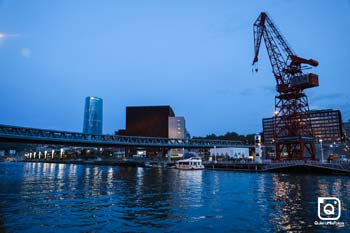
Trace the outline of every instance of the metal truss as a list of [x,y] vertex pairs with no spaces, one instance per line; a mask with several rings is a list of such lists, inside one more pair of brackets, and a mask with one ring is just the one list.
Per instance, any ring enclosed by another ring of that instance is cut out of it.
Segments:
[[169,138],[146,137],[113,135],[102,135],[86,134],[75,132],[62,131],[39,129],[5,125],[0,125],[0,141],[5,142],[35,143],[38,144],[63,145],[89,146],[102,147],[146,147],[169,148],[203,148],[226,147],[249,147],[249,145],[244,145],[241,141],[223,140],[213,140],[191,139]]

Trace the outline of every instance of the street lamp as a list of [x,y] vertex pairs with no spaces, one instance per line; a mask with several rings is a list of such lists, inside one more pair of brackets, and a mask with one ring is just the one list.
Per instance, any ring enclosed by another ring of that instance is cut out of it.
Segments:
[[324,162],[323,151],[323,143],[322,145],[323,140],[321,139],[318,141],[320,142],[321,150],[321,162],[323,163]]
[[216,163],[216,146],[214,146],[214,163]]

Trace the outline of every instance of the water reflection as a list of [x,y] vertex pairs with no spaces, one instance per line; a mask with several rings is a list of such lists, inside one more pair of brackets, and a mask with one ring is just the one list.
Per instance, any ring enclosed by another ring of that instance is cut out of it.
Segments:
[[[315,228],[314,221],[318,221],[317,210],[317,197],[337,197],[341,199],[343,203],[343,211],[348,210],[349,197],[347,194],[349,191],[349,180],[345,178],[347,177],[306,175],[277,174],[273,174],[272,177],[274,188],[273,192],[274,194],[272,198],[275,203],[273,206],[274,212],[270,213],[270,221],[276,226],[276,230],[280,231],[299,230],[303,230],[307,229],[310,231]],[[319,227],[319,230],[323,228],[329,230],[329,228],[323,227]]]
[[192,231],[211,232],[215,231],[242,232],[311,231],[315,230],[313,223],[317,218],[317,196],[337,196],[343,201],[343,216],[349,216],[349,201],[350,182],[347,177],[274,174],[243,173],[210,171],[185,171],[143,168],[97,166],[66,164],[24,163],[0,164],[0,230],[1,232],[1,218],[9,232],[86,231],[90,232],[149,231]]

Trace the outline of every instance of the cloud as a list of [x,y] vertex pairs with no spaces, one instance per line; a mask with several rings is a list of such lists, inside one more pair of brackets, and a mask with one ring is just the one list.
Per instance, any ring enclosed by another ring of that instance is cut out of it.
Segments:
[[332,94],[328,94],[319,96],[312,98],[312,101],[310,105],[310,108],[315,109],[329,109],[340,110],[342,113],[343,122],[350,118],[350,106],[349,97],[344,93],[330,93]]
[[240,92],[239,91],[239,95],[244,96],[249,96],[255,94],[256,91],[251,88],[247,88],[245,89]]
[[331,101],[335,99],[343,99],[344,97],[344,93],[331,93],[329,94],[324,94],[316,96],[310,96],[312,97],[312,101],[316,103],[317,103],[327,100],[327,101]]
[[258,88],[261,90],[262,90],[268,94],[272,94],[276,95],[277,93],[276,87],[274,86],[270,86],[264,85]]
[[30,58],[32,53],[31,50],[32,49],[26,48],[22,48],[21,51],[21,55],[26,58]]
[[344,102],[342,103],[331,103],[324,106],[327,108],[332,109],[336,109],[341,110],[342,114],[343,121],[350,120],[350,104],[349,102],[345,103]]

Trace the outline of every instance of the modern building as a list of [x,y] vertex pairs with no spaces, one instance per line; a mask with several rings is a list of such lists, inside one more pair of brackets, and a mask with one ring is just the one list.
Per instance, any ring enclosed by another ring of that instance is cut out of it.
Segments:
[[127,106],[126,109],[126,129],[118,132],[120,134],[131,136],[141,136],[158,137],[169,138],[169,117],[173,117],[175,116],[174,112],[170,106]]
[[262,142],[266,144],[272,144],[274,139],[273,131],[274,127],[274,118],[272,117],[270,118],[263,118],[262,122],[263,128],[262,138]]
[[[187,131],[185,125],[185,118],[181,116],[177,116],[179,117],[169,117],[169,138],[188,138]],[[170,154],[175,157],[184,155],[185,154],[185,150],[183,147],[182,149],[178,148],[179,149],[171,149]]]
[[313,132],[315,139],[319,140],[321,139],[326,142],[339,142],[341,141],[343,137],[342,120],[341,112],[338,110],[333,110],[329,109],[327,110],[316,110],[310,111],[311,124],[312,126]]
[[[341,112],[338,110],[326,109],[328,110],[313,110],[308,112],[308,116],[311,120],[311,124],[315,140],[319,140],[321,139],[325,142],[340,142],[343,137],[342,121]],[[273,143],[273,130],[274,118],[265,118],[262,120],[263,126],[263,143],[268,144]]]
[[186,137],[185,118],[180,116],[176,117],[169,117],[168,121],[169,121],[168,133],[168,137],[171,138],[186,138]]
[[344,134],[345,140],[349,142],[350,140],[350,119],[348,122],[344,122],[343,125]]
[[92,134],[102,134],[103,120],[103,101],[101,98],[97,97],[90,97],[90,96],[85,98],[84,118],[83,129],[83,133]]
[[[169,138],[188,138],[189,134],[185,126],[185,118],[180,116],[175,116],[173,109],[169,106],[128,106],[126,109],[126,128],[120,130],[114,133],[119,135],[136,136],[156,137]],[[131,154],[137,156],[140,152],[144,156],[150,157],[155,156],[164,156],[169,153],[168,149],[146,148],[139,148],[136,150],[131,148],[126,154]],[[185,153],[185,148],[179,148],[177,149],[171,149],[170,152],[171,156],[179,156]]]

